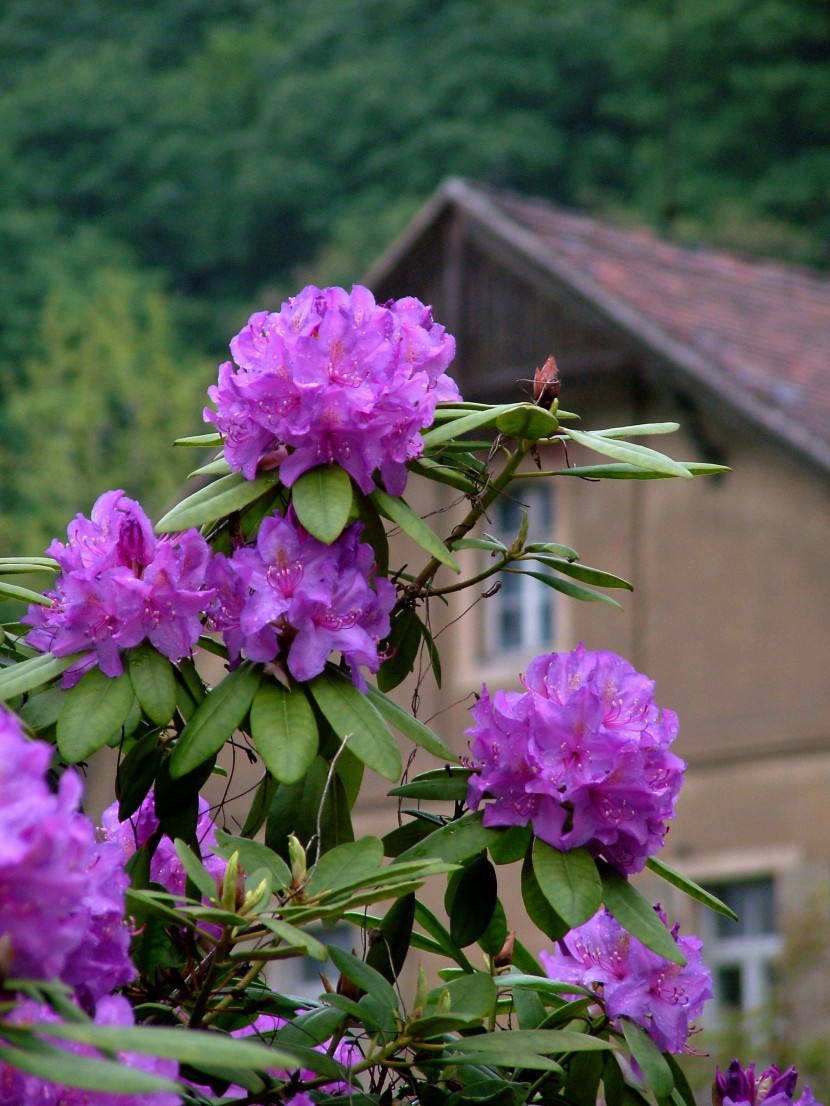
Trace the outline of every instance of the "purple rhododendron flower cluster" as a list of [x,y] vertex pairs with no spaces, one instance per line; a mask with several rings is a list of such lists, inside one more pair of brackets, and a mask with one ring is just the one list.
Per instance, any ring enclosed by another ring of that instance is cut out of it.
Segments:
[[532,661],[523,680],[525,692],[498,691],[491,697],[486,686],[472,712],[475,724],[469,731],[474,773],[469,780],[468,803],[475,810],[487,794],[495,800],[485,805],[485,826],[532,824],[535,835],[561,851],[585,845],[594,856],[602,856],[623,873],[637,872],[662,845],[682,781],[685,763],[668,749],[678,730],[676,713],[658,708],[653,699],[653,683],[618,655],[608,651],[590,652],[581,644],[572,652],[541,655]]
[[[45,1081],[37,1076],[16,1069],[5,1063],[0,1063],[0,1106],[178,1106],[182,1098],[175,1092],[161,1091],[132,1094],[85,1090]],[[95,1014],[95,1024],[101,1026],[131,1027],[134,1023],[132,1008],[127,1000],[119,995],[100,999]],[[174,1060],[129,1053],[118,1053],[121,1064],[172,1080],[178,1076],[178,1063]],[[53,1011],[30,1000],[26,1000],[18,1005],[6,1019],[11,1024],[52,1023],[60,1020]],[[94,1057],[99,1054],[89,1045],[55,1039],[52,1043],[74,1055]]]
[[793,1098],[797,1081],[797,1070],[793,1065],[782,1073],[776,1065],[772,1065],[756,1077],[754,1063],[744,1068],[736,1058],[730,1063],[725,1075],[717,1068],[713,1089],[713,1106],[759,1106],[764,1103],[768,1106],[820,1106],[807,1085],[797,1100]]
[[15,718],[0,707],[0,932],[5,976],[39,980],[60,979],[72,987],[81,1004],[89,1008],[103,995],[134,978],[135,970],[129,956],[129,934],[124,918],[127,879],[119,850],[112,845],[96,841],[93,824],[79,812],[81,781],[73,771],[65,772],[54,794],[45,780],[53,752],[46,743],[27,740]]
[[57,560],[61,570],[52,591],[45,593],[52,602],[51,608],[33,604],[22,621],[33,628],[26,641],[35,648],[63,657],[79,652],[88,654],[64,673],[63,686],[73,686],[96,662],[108,677],[123,674],[121,651],[147,639],[161,653],[175,662],[189,653],[199,638],[203,613],[214,595],[203,586],[210,553],[207,543],[194,528],[176,536],[154,537],[152,526],[141,506],[118,489],[99,496],[88,519],[79,513],[68,528],[68,543],[54,540],[46,552]]
[[360,686],[359,665],[375,672],[379,668],[378,642],[390,632],[389,615],[396,598],[394,586],[383,577],[374,577],[374,553],[370,545],[361,542],[362,524],[356,523],[346,529],[330,546],[320,542],[300,526],[292,510],[286,516],[274,515],[262,521],[255,548],[239,548],[229,559],[217,553],[207,576],[217,595],[208,617],[208,627],[221,632],[233,660],[244,654],[249,660],[266,662],[282,657],[296,680],[307,681],[320,673],[332,651],[340,651]]
[[[123,864],[159,830],[160,824],[155,812],[155,796],[152,788],[139,808],[130,818],[120,822],[118,815],[118,803],[113,803],[102,813],[101,830],[107,840],[119,845]],[[184,896],[187,874],[172,841],[167,835],[160,837],[150,862],[150,878],[173,894]],[[226,861],[211,851],[216,843],[214,822],[205,799],[200,795],[198,802],[198,816],[196,834],[200,847],[202,864],[221,887],[226,868]]]
[[[680,1052],[684,1049],[693,1020],[700,1016],[705,1000],[712,996],[711,974],[701,961],[702,942],[695,936],[680,937],[677,924],[670,932],[687,963],[684,968],[656,954],[627,932],[604,907],[587,923],[574,929],[558,943],[557,951],[540,953],[540,959],[549,978],[567,983],[576,983],[595,992],[602,1000],[607,1016],[615,1022],[624,1015],[643,1028],[661,1051]],[[658,906],[654,907],[665,925],[666,917]]]
[[257,312],[230,345],[234,361],[220,366],[218,385],[208,390],[217,412],[205,409],[205,420],[214,423],[225,441],[225,456],[231,467],[253,480],[259,467],[279,465],[281,482],[288,487],[304,472],[322,464],[338,463],[366,494],[374,488],[373,474],[379,470],[383,485],[393,494],[402,494],[407,480],[406,462],[420,455],[423,445],[419,430],[432,424],[436,402],[460,399],[456,385],[444,372],[456,353],[454,339],[432,320],[431,309],[412,297],[377,305],[369,289],[356,285],[349,294],[343,288],[309,286],[283,304],[278,313]]

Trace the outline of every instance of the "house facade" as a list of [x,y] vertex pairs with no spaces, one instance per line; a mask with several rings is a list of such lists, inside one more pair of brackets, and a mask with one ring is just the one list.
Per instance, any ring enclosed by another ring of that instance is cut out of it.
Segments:
[[[492,688],[518,686],[518,675],[536,654],[577,645],[615,649],[655,681],[657,702],[678,711],[681,727],[675,750],[688,762],[686,782],[663,856],[668,862],[721,894],[739,910],[741,923],[694,915],[687,901],[658,892],[669,913],[684,910],[684,928],[703,930],[717,991],[715,1021],[736,1012],[759,1017],[768,1009],[774,975],[787,966],[786,1034],[806,1039],[830,1023],[830,538],[830,278],[776,263],[675,246],[640,230],[619,229],[569,211],[453,179],[440,190],[364,279],[378,298],[418,295],[458,340],[454,374],[465,400],[513,400],[529,395],[534,370],[552,353],[561,367],[563,408],[580,413],[585,430],[676,419],[682,431],[650,443],[679,459],[725,463],[731,473],[702,479],[588,482],[565,476],[526,484],[516,498],[531,507],[531,540],[555,540],[574,547],[585,563],[623,575],[636,589],[623,595],[624,614],[603,604],[576,602],[520,578],[457,622],[469,596],[433,616],[442,625],[443,689],[421,682],[419,711],[460,753],[466,750],[467,709],[483,680]],[[488,530],[515,535],[520,504],[506,501],[492,510]],[[554,468],[598,459],[555,447]],[[435,491],[421,508],[432,512],[448,506]]]

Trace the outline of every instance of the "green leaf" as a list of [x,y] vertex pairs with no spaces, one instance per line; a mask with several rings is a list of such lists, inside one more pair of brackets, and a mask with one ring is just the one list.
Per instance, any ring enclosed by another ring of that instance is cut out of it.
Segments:
[[51,653],[45,653],[11,665],[0,672],[0,701],[7,701],[44,684],[52,680],[80,658],[80,653],[65,657],[56,657]]
[[371,493],[371,498],[380,513],[394,523],[424,550],[457,573],[460,573],[460,568],[455,559],[441,540],[427,524],[401,498],[390,495],[378,488]]
[[135,743],[124,758],[119,763],[116,776],[116,792],[119,802],[118,815],[119,821],[124,821],[137,811],[150,789],[155,779],[163,758],[163,750],[159,742],[157,733],[153,731]]
[[[420,925],[439,947],[441,952],[460,966],[465,972],[472,973],[476,971],[463,952],[454,945],[447,930],[425,904],[418,900],[415,907],[415,920]],[[417,935],[413,935],[414,944]]]
[[638,424],[605,429],[591,432],[601,437],[614,438],[637,436],[647,436],[674,433],[680,428],[680,424],[676,422],[657,422],[653,423]]
[[329,763],[319,755],[314,760],[305,776],[294,784],[278,784],[272,799],[266,820],[266,845],[285,859],[288,860],[287,837],[293,832],[306,847],[319,828],[322,838],[321,847],[324,852],[354,837],[351,826],[349,809],[342,783],[336,773],[326,791]]
[[438,446],[473,430],[489,426],[495,426],[498,419],[506,413],[524,407],[523,403],[496,405],[468,413],[461,413],[457,416],[448,411],[444,413],[449,416],[446,421],[423,434],[424,447],[426,451],[431,451]]
[[394,780],[401,776],[402,766],[397,745],[384,720],[368,699],[345,677],[332,670],[328,670],[308,683],[310,693],[337,736],[342,740],[348,739],[348,749],[371,769],[387,779]]
[[452,762],[457,762],[457,756],[437,735],[415,717],[370,684],[366,693],[371,703],[387,722],[414,743],[437,757]]
[[495,864],[500,865],[512,863],[524,857],[530,844],[533,835],[530,823],[526,825],[494,828],[494,834],[487,848]]
[[13,585],[0,579],[0,597],[2,597],[18,600],[27,604],[34,604],[48,607],[52,607],[52,601],[41,593],[18,585]]
[[226,860],[236,851],[239,855],[240,865],[244,871],[251,872],[263,868],[267,869],[273,877],[275,890],[289,886],[291,882],[291,872],[284,860],[265,844],[242,837],[233,836],[218,829],[215,832],[216,843],[215,852]]
[[410,947],[415,911],[416,898],[414,893],[409,893],[400,897],[390,908],[378,926],[372,927],[366,958],[366,963],[377,971],[391,983],[395,981],[403,968]]
[[549,938],[555,942],[565,936],[570,928],[552,906],[541,889],[535,875],[532,860],[532,850],[528,850],[521,870],[521,892],[524,905],[530,920]]
[[489,1016],[495,1005],[498,996],[496,984],[488,971],[478,971],[471,974],[465,974],[432,990],[426,999],[430,1005],[435,1005],[449,997],[449,1010],[455,1013],[463,1013],[480,1019]]
[[328,546],[337,539],[347,524],[353,504],[352,484],[349,475],[337,464],[318,466],[302,474],[294,483],[291,490],[292,502],[299,521],[312,535]]
[[673,476],[691,478],[692,474],[686,466],[648,447],[617,441],[596,433],[566,429],[562,432],[572,440],[606,456],[643,468]]
[[250,719],[251,737],[267,768],[276,779],[284,783],[294,783],[304,775],[317,753],[319,742],[317,723],[312,709],[300,686],[294,685],[290,690],[274,679],[265,678],[251,704]]
[[11,557],[0,557],[0,575],[23,573],[32,573],[45,572],[56,573],[60,567],[52,557],[40,556],[29,557],[21,556],[13,556]]
[[174,843],[175,849],[189,879],[207,900],[215,900],[217,896],[217,887],[216,882],[198,858],[191,850],[185,842],[177,838]]
[[604,603],[622,610],[621,604],[611,597],[565,580],[546,574],[524,569],[518,570],[506,569],[508,573],[526,575],[537,579],[553,589],[580,601]]
[[227,676],[206,695],[189,719],[172,754],[170,765],[170,774],[174,779],[183,776],[213,756],[232,735],[244,718],[250,707],[259,686],[262,674],[261,668],[245,662]]
[[[550,476],[573,476],[579,478],[606,479],[649,480],[669,478],[675,474],[656,471],[625,463],[611,463],[581,466],[549,471]],[[727,466],[686,461],[680,462],[693,476],[716,475],[731,471]]]
[[381,868],[383,857],[382,842],[377,837],[365,836],[356,841],[345,843],[324,854],[313,869],[305,888],[306,897],[312,897],[339,889],[347,890],[361,883],[364,877],[371,876],[381,879]]
[[174,507],[156,524],[155,532],[159,534],[177,531],[212,523],[235,511],[239,511],[279,483],[279,471],[269,471],[251,481],[245,479],[240,472],[216,480],[187,497]]
[[171,720],[176,708],[176,683],[173,668],[169,660],[147,643],[143,643],[128,651],[127,660],[127,668],[132,685],[141,708],[150,720],[159,726],[165,726]]
[[690,897],[717,912],[737,922],[739,917],[733,910],[714,895],[658,858],[650,857],[645,864],[651,871],[682,891]]
[[407,606],[397,608],[392,617],[390,631],[383,644],[382,651],[386,656],[381,665],[376,678],[380,691],[385,693],[398,686],[414,669],[421,645],[422,637],[419,624],[420,620],[414,608]]
[[399,1009],[398,997],[392,985],[376,970],[357,957],[334,946],[329,946],[329,955],[336,968],[362,990],[373,997],[388,1011],[395,1012]]
[[[119,1061],[75,1055],[36,1037],[13,1033],[16,1047],[0,1046],[0,1059],[11,1066],[53,1083],[115,1094],[140,1094],[163,1090],[174,1091],[180,1089],[177,1083],[136,1068],[126,1066]],[[27,1026],[33,1032],[51,1027]],[[4,1036],[12,1037],[4,1029]],[[54,1037],[62,1034],[50,1033]]]
[[478,856],[451,878],[448,889],[452,888],[451,900],[447,908],[450,920],[450,938],[456,946],[464,948],[479,940],[486,930],[493,915],[497,899],[497,880],[494,866],[485,856]]
[[609,572],[564,559],[542,555],[536,555],[533,559],[542,564],[570,577],[596,586],[610,588],[621,588],[630,591],[634,591],[633,584]]
[[449,465],[443,465],[427,457],[423,457],[416,461],[410,462],[409,466],[411,471],[428,479],[444,484],[469,495],[475,495],[479,487],[458,469]]
[[517,439],[534,442],[557,433],[559,429],[559,422],[553,414],[541,407],[530,403],[526,403],[513,410],[500,416],[496,422],[497,429],[501,432]]
[[450,767],[449,765],[442,769],[434,770],[419,775],[406,784],[390,789],[389,795],[410,798],[456,801],[462,801],[466,798],[469,778],[472,773],[472,769],[460,767]]
[[223,445],[221,435],[217,432],[210,432],[202,434],[182,437],[174,440],[174,446],[179,447],[206,448]]
[[519,1066],[510,1058],[513,1052],[525,1054],[530,1053],[541,1056],[580,1051],[607,1050],[612,1047],[609,1042],[578,1031],[533,1029],[529,1030],[512,1029],[508,1031],[499,1031],[445,1042],[445,1048],[454,1052],[473,1051],[499,1065]]
[[465,860],[487,848],[495,831],[483,827],[482,822],[483,815],[481,811],[465,815],[460,819],[451,822],[432,833],[429,837],[400,854],[394,863],[432,858],[454,863]]
[[241,836],[247,839],[255,837],[265,823],[268,811],[277,783],[269,773],[265,772],[255,790],[254,797],[242,827]]
[[304,954],[322,962],[328,958],[328,950],[326,946],[309,932],[277,918],[264,918],[259,918],[259,923],[264,925],[282,939],[286,945],[304,950]]
[[597,861],[603,888],[603,900],[607,908],[624,928],[654,952],[679,965],[685,966],[686,961],[668,929],[659,918],[653,908],[643,896],[627,879],[605,862]]
[[201,476],[213,475],[218,476],[223,476],[230,475],[233,471],[224,456],[220,456],[214,460],[199,467],[188,474],[188,480]]
[[85,759],[101,747],[117,733],[128,717],[135,701],[135,694],[129,677],[125,674],[115,678],[108,677],[96,666],[87,673],[68,693],[57,722],[57,744],[63,758],[69,763],[77,763]]
[[65,701],[67,692],[59,688],[50,688],[28,698],[18,711],[20,717],[29,729],[35,733],[40,733],[55,724]]
[[508,937],[508,928],[505,910],[501,902],[498,898],[495,903],[494,909],[486,928],[478,939],[479,945],[488,956],[495,957],[501,952]]
[[670,1095],[674,1087],[674,1076],[666,1060],[646,1032],[624,1015],[620,1020],[624,1036],[632,1056],[642,1071],[646,1081],[658,1098],[664,1098]]
[[579,926],[594,916],[600,907],[602,899],[602,885],[593,857],[584,849],[576,849],[562,853],[536,837],[532,849],[533,870],[540,889],[557,914],[572,928]]

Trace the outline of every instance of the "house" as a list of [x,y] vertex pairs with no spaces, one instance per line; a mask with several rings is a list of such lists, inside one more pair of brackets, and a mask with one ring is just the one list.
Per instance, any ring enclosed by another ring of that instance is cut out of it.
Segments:
[[[687,781],[663,857],[723,895],[742,915],[739,925],[710,916],[689,920],[705,931],[720,1013],[760,1011],[769,996],[774,962],[785,959],[795,1008],[787,1028],[805,1038],[830,1019],[829,977],[818,970],[822,933],[830,936],[830,279],[826,274],[660,240],[645,230],[620,228],[550,205],[454,178],[445,184],[366,275],[377,298],[418,295],[458,340],[454,375],[466,400],[521,399],[536,368],[554,353],[562,371],[562,407],[581,413],[584,429],[677,419],[681,433],[651,443],[676,457],[730,465],[730,475],[700,479],[589,483],[566,476],[530,486],[520,497],[533,505],[531,538],[561,541],[577,549],[585,563],[613,571],[635,583],[622,614],[605,605],[575,602],[552,592],[514,588],[477,604],[471,616],[450,627],[465,600],[448,611],[442,692],[421,686],[421,717],[443,710],[433,724],[463,751],[464,707],[484,679],[491,688],[516,685],[517,675],[535,654],[576,645],[615,649],[655,680],[657,702],[678,712],[682,728],[675,748],[688,762]],[[519,517],[510,504],[494,511],[489,528],[509,532]]]

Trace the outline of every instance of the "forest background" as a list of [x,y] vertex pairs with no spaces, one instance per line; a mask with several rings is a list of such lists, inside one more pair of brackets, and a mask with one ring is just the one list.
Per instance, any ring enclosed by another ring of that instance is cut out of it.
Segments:
[[717,245],[827,268],[830,257],[830,8],[826,0],[337,0],[72,0],[6,0],[0,8],[0,288],[0,542],[5,552],[38,552],[101,487],[122,486],[157,514],[193,461],[168,462],[171,438],[201,431],[192,418],[232,335],[254,309],[276,310],[282,298],[307,282],[352,284],[445,176],[456,173],[542,197],[627,224],[647,224],[684,243]]

